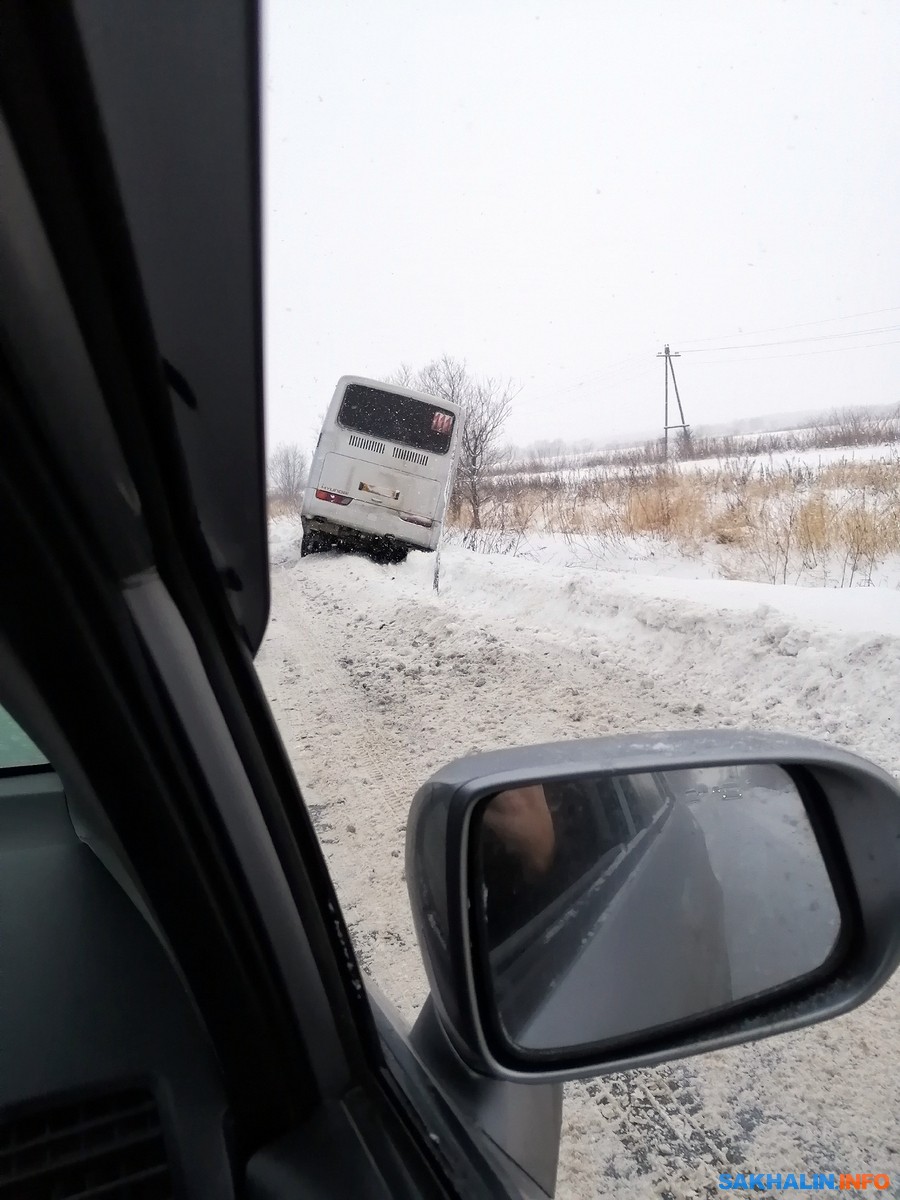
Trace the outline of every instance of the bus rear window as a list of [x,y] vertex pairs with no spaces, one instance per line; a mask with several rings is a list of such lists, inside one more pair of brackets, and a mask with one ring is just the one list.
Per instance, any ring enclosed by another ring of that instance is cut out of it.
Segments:
[[446,454],[450,447],[455,415],[443,408],[405,396],[357,384],[349,384],[346,389],[337,419],[341,426],[367,435],[402,444],[434,454]]

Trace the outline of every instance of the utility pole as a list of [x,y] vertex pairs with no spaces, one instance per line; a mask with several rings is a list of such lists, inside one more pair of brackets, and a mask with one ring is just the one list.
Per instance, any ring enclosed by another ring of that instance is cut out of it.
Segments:
[[[664,453],[665,461],[668,462],[669,429],[682,429],[686,436],[689,428],[685,421],[672,359],[680,357],[680,353],[671,351],[669,345],[665,344],[663,352],[657,353],[657,357],[664,357],[664,379],[665,383],[664,404]],[[669,397],[668,386],[670,373],[677,401],[680,423],[669,424]]]

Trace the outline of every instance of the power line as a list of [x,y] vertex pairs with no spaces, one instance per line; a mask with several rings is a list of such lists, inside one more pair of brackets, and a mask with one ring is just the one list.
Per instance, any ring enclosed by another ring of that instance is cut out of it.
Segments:
[[[601,387],[612,393],[650,373],[656,368],[649,366],[637,371],[627,371],[629,367],[644,361],[643,356],[633,355],[612,363],[562,387],[544,391],[535,396],[524,396],[530,405],[567,396],[584,388]],[[714,353],[802,344],[895,332],[900,330],[899,324],[840,333],[835,332],[808,337],[728,346],[712,346],[683,350],[684,354]],[[831,349],[770,356],[753,356],[735,360],[696,360],[696,365],[717,365],[725,363],[775,361],[782,359],[873,348],[900,343],[892,341]],[[751,336],[778,331],[809,327],[834,321],[858,319],[864,316],[900,311],[900,305],[888,308],[781,327],[774,327],[770,330],[757,330],[741,335],[722,335],[726,337]],[[692,339],[696,342],[716,339]]]
[[614,378],[616,372],[635,364],[646,361],[643,355],[634,355],[609,365],[560,388],[543,392],[536,396],[530,398],[532,402],[537,402],[547,399],[554,399],[593,384],[605,384],[609,386],[615,386],[624,381]]
[[601,389],[606,398],[619,394],[622,390],[632,383],[656,371],[655,365],[650,365],[621,377],[606,379],[599,378],[590,381],[590,385],[573,385],[564,390],[545,392],[535,396],[529,396],[523,391],[522,400],[530,405],[537,405],[549,400],[553,400],[572,392],[581,390],[582,394],[571,396],[569,405],[576,405],[589,400],[593,402],[596,398],[596,389]]
[[644,357],[635,355],[618,361],[605,367],[599,368],[595,371],[559,389],[553,394],[558,394],[572,391],[603,378],[613,375],[631,366],[644,361]]
[[788,325],[740,332],[733,334],[723,334],[712,337],[693,339],[682,339],[682,345],[695,345],[700,342],[717,341],[749,336],[757,336],[769,333],[786,331],[845,320],[853,320],[872,315],[881,315],[886,313],[900,311],[900,305],[876,310],[870,310],[865,312]]
[[793,339],[783,339],[761,343],[749,343],[733,346],[715,346],[684,351],[683,353],[706,353],[730,351],[742,351],[754,348],[764,348],[782,345],[789,345],[830,340],[838,340],[855,337],[900,331],[900,325],[891,325],[841,333],[833,333]]
[[852,351],[856,351],[895,345],[900,345],[900,339],[891,341],[852,346],[840,347],[815,351],[804,351],[787,354],[771,356],[753,356],[741,359],[698,360],[693,364],[697,366],[718,365],[734,365],[738,363],[746,363],[770,361],[779,361],[796,357],[803,357]]

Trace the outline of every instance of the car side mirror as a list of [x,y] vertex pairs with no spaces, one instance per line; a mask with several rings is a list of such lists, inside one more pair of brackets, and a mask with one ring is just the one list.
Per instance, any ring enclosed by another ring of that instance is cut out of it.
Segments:
[[854,755],[809,740],[775,735],[713,732],[611,738],[502,751],[458,761],[434,775],[415,797],[407,829],[407,878],[414,918],[438,1013],[452,1043],[470,1067],[506,1079],[566,1079],[650,1064],[780,1032],[845,1012],[861,1003],[884,983],[900,960],[900,792],[891,777]]

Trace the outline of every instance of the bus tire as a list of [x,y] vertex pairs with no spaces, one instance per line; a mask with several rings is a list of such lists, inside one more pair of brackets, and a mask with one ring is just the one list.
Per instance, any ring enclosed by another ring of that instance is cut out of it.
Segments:
[[405,561],[408,553],[408,548],[386,539],[380,539],[371,545],[368,556],[378,565],[395,565]]
[[301,558],[320,552],[323,547],[322,540],[318,534],[311,530],[304,533],[301,540],[301,545],[300,552]]

